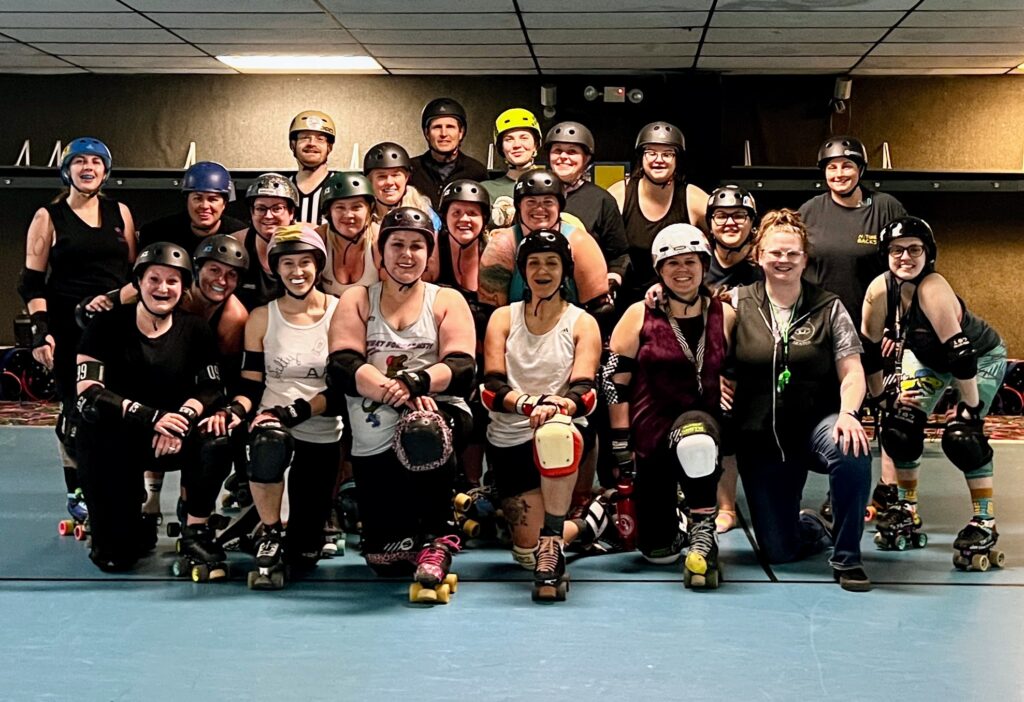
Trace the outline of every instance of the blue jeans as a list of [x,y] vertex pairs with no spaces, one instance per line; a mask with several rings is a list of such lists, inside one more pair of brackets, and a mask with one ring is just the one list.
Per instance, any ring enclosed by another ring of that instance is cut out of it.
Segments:
[[[805,450],[800,456],[788,455],[786,461],[776,458],[764,459],[765,448],[739,446],[737,454],[738,467],[750,511],[755,538],[760,549],[770,564],[797,561],[833,545],[834,551],[830,564],[841,569],[861,565],[860,543],[864,527],[864,513],[871,485],[871,454],[856,457],[842,452],[831,436],[838,415],[834,414],[818,423],[807,439]],[[815,520],[799,518],[800,504],[808,470],[829,475],[834,524],[831,538]],[[771,446],[770,453],[775,454],[778,450]]]

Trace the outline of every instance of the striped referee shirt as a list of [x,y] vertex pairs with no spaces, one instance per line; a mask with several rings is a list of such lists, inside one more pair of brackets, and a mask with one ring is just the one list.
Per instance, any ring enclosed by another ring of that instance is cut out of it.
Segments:
[[308,194],[303,193],[297,182],[297,174],[291,176],[292,183],[295,183],[300,196],[299,207],[296,218],[296,222],[303,222],[317,225],[327,221],[325,217],[321,219],[320,212],[320,201],[322,192],[327,182],[334,173],[329,171],[326,176],[314,190]]

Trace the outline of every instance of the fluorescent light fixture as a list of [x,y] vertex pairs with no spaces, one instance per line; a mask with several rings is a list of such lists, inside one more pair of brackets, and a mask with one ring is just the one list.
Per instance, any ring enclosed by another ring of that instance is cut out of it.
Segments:
[[379,63],[369,56],[315,55],[270,55],[238,56],[224,55],[215,57],[223,63],[243,73],[325,73],[370,72],[384,71]]

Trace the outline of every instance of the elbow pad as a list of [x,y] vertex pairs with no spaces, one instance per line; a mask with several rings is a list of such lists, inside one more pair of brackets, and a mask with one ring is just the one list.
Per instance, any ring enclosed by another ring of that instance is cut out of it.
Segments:
[[611,351],[607,361],[601,369],[600,374],[600,390],[604,397],[606,404],[611,405],[629,402],[629,391],[630,387],[628,383],[615,383],[612,377],[618,374],[632,374],[636,367],[636,360]]
[[452,375],[451,380],[446,391],[448,394],[465,397],[471,393],[474,385],[476,365],[474,359],[468,354],[460,352],[447,354],[441,361],[448,366]]
[[46,273],[25,267],[22,270],[18,285],[18,292],[26,304],[33,299],[45,298],[46,278]]
[[245,378],[240,378],[237,383],[237,388],[236,395],[240,395],[249,400],[252,410],[256,410],[261,402],[265,387],[263,382]]
[[480,387],[480,394],[481,402],[487,410],[494,412],[507,412],[504,406],[505,397],[513,390],[508,384],[506,375],[499,373],[488,373],[484,378],[484,382]]
[[356,388],[356,373],[367,361],[365,355],[353,350],[346,349],[331,353],[328,358],[326,380],[328,388],[339,390],[347,395],[355,397],[359,394]]
[[572,380],[569,388],[566,397],[574,402],[576,409],[573,416],[576,417],[588,416],[593,412],[596,406],[597,398],[594,381],[589,378]]
[[871,375],[882,370],[881,342],[874,342],[863,336],[861,338],[864,349],[862,356],[862,364],[866,375]]
[[122,417],[122,406],[123,398],[109,390],[100,384],[92,384],[80,393],[76,401],[76,408],[83,421],[92,424],[102,422],[119,421]]
[[972,343],[968,337],[962,332],[955,335],[945,342],[947,354],[947,360],[950,370],[954,377],[961,380],[969,380],[977,375],[977,355]]

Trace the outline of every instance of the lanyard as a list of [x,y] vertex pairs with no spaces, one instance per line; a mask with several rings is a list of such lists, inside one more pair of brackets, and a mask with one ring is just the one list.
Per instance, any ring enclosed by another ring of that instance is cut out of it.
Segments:
[[790,381],[791,376],[791,372],[788,367],[789,345],[789,334],[796,316],[800,301],[800,297],[791,308],[789,319],[785,321],[785,324],[779,319],[776,313],[776,305],[768,298],[770,311],[775,327],[778,331],[782,347],[782,370],[779,374],[777,380],[777,392],[781,393]]
[[707,330],[708,306],[702,296],[701,300],[702,308],[703,326],[695,354],[690,347],[678,323],[671,314],[671,310],[667,310],[670,325],[684,355],[695,367],[698,393],[703,394],[702,377],[702,369],[703,365]]

